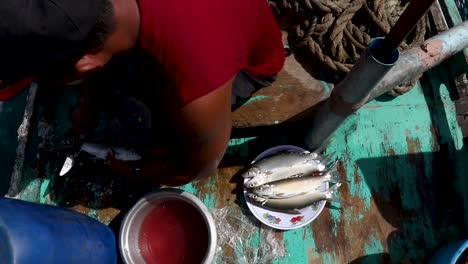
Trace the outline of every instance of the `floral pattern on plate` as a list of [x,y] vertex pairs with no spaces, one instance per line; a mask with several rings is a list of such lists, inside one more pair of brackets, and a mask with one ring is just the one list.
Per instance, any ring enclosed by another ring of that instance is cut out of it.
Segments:
[[280,224],[281,220],[279,217],[276,217],[268,213],[264,213],[263,216],[263,218],[269,222],[271,224],[278,224],[276,225]]
[[293,225],[298,225],[296,224],[304,222],[304,216],[301,215],[301,216],[292,217],[290,220],[290,221],[292,224]]

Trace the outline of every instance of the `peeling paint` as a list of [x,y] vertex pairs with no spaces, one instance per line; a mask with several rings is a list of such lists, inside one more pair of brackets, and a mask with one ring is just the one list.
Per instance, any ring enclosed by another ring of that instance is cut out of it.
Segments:
[[47,194],[46,190],[47,191],[49,187],[50,181],[49,179],[44,179],[41,185],[40,184],[39,201],[41,203],[47,203],[47,198],[46,200]]
[[248,104],[264,100],[269,98],[269,96],[257,95],[259,96],[254,96],[248,99],[244,104]]
[[[309,262],[308,257],[308,247],[314,248],[315,241],[313,239],[311,235],[310,238],[303,238],[302,234],[303,230],[299,229],[295,229],[297,230],[286,231],[283,236],[285,242],[285,246],[287,251],[290,255],[294,255],[294,258],[290,258],[286,259],[281,263],[288,264],[307,263]],[[301,239],[297,239],[299,236]]]
[[322,263],[325,264],[337,264],[340,262],[338,262],[335,254],[333,253],[324,253],[320,256],[322,256]]
[[364,247],[365,253],[367,255],[369,255],[379,253],[383,253],[383,247],[381,242],[378,238],[373,235],[370,235],[368,239],[368,243],[366,243]]

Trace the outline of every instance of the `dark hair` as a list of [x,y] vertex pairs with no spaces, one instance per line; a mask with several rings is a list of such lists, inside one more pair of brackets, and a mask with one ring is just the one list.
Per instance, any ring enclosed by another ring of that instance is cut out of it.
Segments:
[[95,24],[90,31],[86,39],[84,44],[80,50],[72,56],[60,62],[52,64],[43,72],[39,74],[41,79],[52,79],[56,76],[66,76],[75,71],[75,63],[79,58],[87,53],[98,52],[102,49],[105,42],[114,31],[115,33],[116,23],[114,14],[114,10],[112,2],[114,0],[103,0],[99,7],[99,12]]
[[88,36],[86,46],[87,51],[97,51],[101,49],[103,45],[110,35],[114,32],[116,27],[116,23],[114,13],[114,9],[112,4],[112,0],[105,0],[101,3],[99,15],[97,18],[95,26],[93,27]]

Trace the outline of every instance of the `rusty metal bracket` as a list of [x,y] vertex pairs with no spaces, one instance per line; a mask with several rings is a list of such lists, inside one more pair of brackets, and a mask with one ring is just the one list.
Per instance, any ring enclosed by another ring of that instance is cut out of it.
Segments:
[[[468,137],[468,81],[466,72],[456,76],[454,81],[458,94],[460,98],[454,102],[456,108],[457,118],[458,123],[460,126],[462,131],[463,137]],[[441,33],[447,31],[449,28],[446,17],[445,16],[440,5],[439,1],[436,1],[431,8],[431,14],[433,18],[438,32]],[[460,23],[461,19],[460,15],[457,11],[453,11],[448,14],[451,23],[455,25]],[[466,48],[463,52],[466,62],[468,62],[468,53]],[[446,5],[447,3],[445,0],[444,2]]]
[[457,120],[460,126],[462,131],[463,137],[468,137],[468,79],[466,74],[460,74],[455,80],[455,84],[460,96],[460,99],[456,101],[455,102],[456,111],[457,115]]

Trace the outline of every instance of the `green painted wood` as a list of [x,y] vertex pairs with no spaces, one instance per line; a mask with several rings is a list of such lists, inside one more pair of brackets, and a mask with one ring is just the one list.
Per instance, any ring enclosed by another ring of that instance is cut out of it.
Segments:
[[[337,153],[342,165],[340,172],[350,183],[349,187],[341,189],[342,198],[352,203],[352,207],[345,207],[341,210],[326,209],[321,217],[310,225],[301,229],[282,233],[284,243],[291,257],[277,263],[348,263],[353,261],[374,263],[389,258],[395,263],[420,263],[442,244],[468,236],[467,191],[468,184],[465,174],[467,163],[463,161],[468,155],[459,130],[454,119],[455,113],[446,85],[440,82],[439,72],[434,71],[430,73],[429,83],[424,91],[418,86],[410,92],[389,102],[373,101],[359,111],[336,133],[327,151]],[[213,180],[207,183],[201,188],[190,185],[183,188],[201,197],[210,208],[218,208],[225,205],[216,196],[217,181]],[[256,139],[246,141],[238,140],[232,142],[232,146],[240,156]],[[250,243],[255,243],[255,236]]]
[[[468,154],[455,119],[455,112],[446,83],[451,83],[440,69],[430,72],[424,88],[418,87],[407,94],[390,101],[372,101],[348,120],[333,138],[327,151],[337,153],[341,162],[340,173],[351,183],[340,191],[342,198],[352,203],[351,207],[345,207],[341,210],[327,208],[320,217],[309,226],[298,230],[282,232],[282,241],[289,254],[288,258],[276,261],[279,263],[348,263],[354,261],[374,261],[388,258],[397,263],[407,261],[412,263],[419,262],[428,256],[441,244],[467,235],[468,199],[466,192],[467,181],[462,173],[467,170],[466,158]],[[237,161],[237,166],[223,168],[209,181],[187,185],[184,189],[198,196],[212,209],[226,206],[239,206],[231,193],[236,186],[228,184],[231,177],[258,153],[273,145],[288,143],[292,140],[287,138],[258,138],[233,139],[226,156]],[[46,161],[44,174],[36,174],[31,170],[30,181],[25,187],[21,199],[53,204],[76,206],[75,201],[59,201],[68,198],[51,196],[50,186],[57,171],[58,161]],[[103,214],[101,206],[96,206],[102,196],[99,184],[85,185],[91,195],[91,200],[77,202],[83,206],[77,208],[83,212],[107,224],[111,224],[112,216]],[[64,137],[70,125],[66,103],[62,103],[57,109],[58,117],[56,133]],[[253,245],[258,244],[259,236],[252,236],[246,243]],[[240,206],[245,207],[241,198]],[[72,94],[66,93],[65,99]],[[115,203],[109,206],[118,207]]]
[[[466,17],[468,14],[462,13],[463,14],[459,13],[463,10],[459,10],[456,2],[452,0],[444,0],[443,3],[442,8],[444,12],[444,15],[450,28],[457,25],[463,22],[465,20],[461,17]],[[463,50],[464,55],[468,58],[468,48],[467,48]],[[468,62],[468,59],[465,59],[465,62]]]

